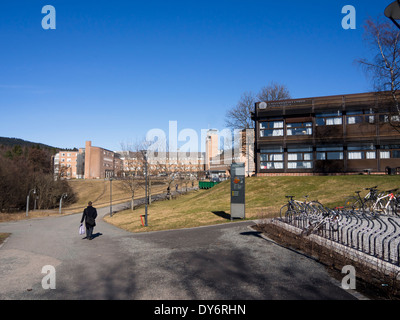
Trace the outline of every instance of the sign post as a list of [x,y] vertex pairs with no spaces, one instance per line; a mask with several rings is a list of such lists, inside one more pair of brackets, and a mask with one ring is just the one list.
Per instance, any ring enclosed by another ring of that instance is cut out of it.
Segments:
[[234,218],[245,218],[245,163],[235,163],[231,165],[231,221]]

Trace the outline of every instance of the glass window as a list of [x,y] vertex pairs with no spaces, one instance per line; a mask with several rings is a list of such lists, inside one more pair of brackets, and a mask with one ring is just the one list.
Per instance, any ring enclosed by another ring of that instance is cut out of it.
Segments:
[[400,150],[393,150],[392,153],[392,158],[400,158]]
[[371,159],[376,159],[376,153],[375,146],[371,144],[366,144],[368,145],[358,145],[348,146],[348,159],[350,160]]
[[381,146],[380,157],[381,159],[400,158],[400,145],[383,145]]
[[380,159],[390,159],[390,151],[380,151]]
[[260,125],[260,136],[263,137],[283,136],[284,121],[270,121],[268,122],[261,122]]
[[312,163],[313,158],[312,147],[308,146],[300,146],[298,147],[289,147],[288,150],[288,169],[311,169],[313,166],[313,161]]
[[260,158],[260,169],[263,170],[276,170],[283,169],[284,167],[284,149],[281,147],[268,147],[270,148],[261,149]]
[[348,111],[346,115],[347,120],[347,124],[352,125],[350,124],[367,123],[375,123],[375,116],[373,110],[365,110],[363,111]]
[[376,152],[374,151],[366,151],[366,159],[376,159]]
[[312,162],[288,162],[288,169],[312,169]]
[[316,114],[316,124],[317,126],[330,125],[341,125],[342,123],[342,112],[340,111],[335,111],[337,112],[324,113]]
[[341,146],[327,146],[329,147],[324,146],[320,146],[316,148],[317,154],[317,160],[343,160],[343,147]]
[[348,159],[351,160],[364,159],[364,154],[362,152],[356,151],[349,151],[348,154]]
[[303,122],[299,123],[288,123],[287,126],[287,135],[290,136],[295,135],[293,136],[306,135],[312,135],[312,122]]

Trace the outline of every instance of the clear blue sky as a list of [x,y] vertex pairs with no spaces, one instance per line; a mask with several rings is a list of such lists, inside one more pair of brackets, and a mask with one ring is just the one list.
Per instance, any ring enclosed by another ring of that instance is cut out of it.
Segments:
[[[210,128],[225,129],[225,112],[236,104],[244,91],[256,91],[273,81],[286,84],[294,98],[366,92],[373,90],[364,73],[354,62],[356,58],[367,57],[371,54],[363,42],[363,24],[366,18],[379,16],[391,1],[345,0],[289,0],[285,1],[255,0],[150,1],[58,0],[15,0],[2,2],[0,13],[0,99],[1,117],[0,136],[20,138],[63,148],[84,147],[85,140],[92,140],[92,144],[113,150],[121,150],[121,143],[130,143],[142,139],[150,129],[161,128],[168,134],[169,121],[178,121],[178,131],[187,128],[195,129],[200,137],[200,130]],[[341,23],[344,16],[341,12],[344,5],[354,5],[357,19],[356,30],[343,30]],[[42,7],[48,4],[56,8],[56,30],[42,29]]]

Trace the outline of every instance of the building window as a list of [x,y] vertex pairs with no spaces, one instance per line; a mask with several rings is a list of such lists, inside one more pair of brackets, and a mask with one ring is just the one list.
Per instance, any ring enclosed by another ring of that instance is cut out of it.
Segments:
[[380,159],[387,159],[396,158],[400,158],[400,145],[383,145],[385,146],[381,146],[380,155]]
[[317,154],[317,160],[343,160],[343,147],[339,146],[332,146],[328,147],[322,146],[320,146],[316,148]]
[[375,146],[371,144],[369,145],[364,145],[348,146],[348,160],[352,160],[371,159],[376,159],[376,153]]
[[284,151],[282,147],[273,147],[265,149],[261,149],[260,156],[260,169],[263,170],[276,170],[283,169],[284,167]]
[[288,123],[287,126],[287,135],[290,136],[313,135],[312,134],[312,122],[301,122],[297,123]]
[[340,111],[336,111],[338,112],[334,112],[326,113],[316,114],[316,124],[317,126],[332,125],[342,125],[342,112]]
[[261,122],[260,125],[260,137],[266,137],[283,136],[284,121],[270,121],[268,122]]
[[307,147],[302,147],[288,148],[288,169],[311,169],[313,166],[313,161],[312,163],[313,158],[312,147],[305,146]]
[[348,125],[364,123],[371,123],[371,124],[375,123],[375,118],[373,110],[367,110],[363,111],[348,111],[346,115],[347,119],[347,123]]

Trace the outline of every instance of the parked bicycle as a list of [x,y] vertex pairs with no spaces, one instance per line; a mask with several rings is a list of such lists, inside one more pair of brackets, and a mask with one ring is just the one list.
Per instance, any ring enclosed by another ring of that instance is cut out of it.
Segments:
[[398,189],[388,190],[378,196],[377,199],[370,199],[365,202],[364,207],[364,211],[374,216],[381,214],[385,214],[387,215],[391,213],[397,215],[399,214],[400,199],[399,195],[394,194]]
[[305,201],[294,200],[295,196],[287,195],[288,203],[281,207],[280,211],[280,215],[281,219],[290,220],[296,215],[299,216],[303,214],[307,215],[318,212],[323,209],[323,205],[317,201],[313,200],[314,201],[308,201],[308,195],[305,196]]
[[378,197],[378,193],[377,186],[375,186],[370,188],[366,188],[364,189],[370,191],[362,198],[360,195],[361,191],[356,191],[354,192],[358,195],[356,196],[352,196],[348,197],[345,201],[344,208],[346,209],[350,209],[356,211],[360,211],[364,209],[364,207],[365,203],[369,200],[376,200]]

